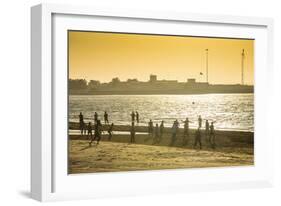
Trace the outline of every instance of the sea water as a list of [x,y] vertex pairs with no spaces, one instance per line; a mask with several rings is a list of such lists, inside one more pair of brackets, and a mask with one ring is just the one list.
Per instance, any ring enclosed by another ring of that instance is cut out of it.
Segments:
[[216,129],[225,130],[233,130],[254,131],[254,94],[202,94],[198,95],[69,95],[69,121],[78,122],[79,118],[78,116],[81,111],[83,113],[85,122],[93,121],[94,117],[94,112],[97,112],[103,124],[103,115],[105,110],[109,115],[109,121],[117,125],[127,125],[131,123],[131,115],[132,111],[138,111],[140,119],[139,126],[147,126],[150,119],[155,123],[153,124],[159,123],[163,120],[166,127],[171,126],[176,119],[180,122],[180,127],[183,127],[183,120],[188,117],[190,122],[190,127],[196,128],[198,125],[198,116],[201,115],[204,124],[204,120],[214,121],[215,127]]

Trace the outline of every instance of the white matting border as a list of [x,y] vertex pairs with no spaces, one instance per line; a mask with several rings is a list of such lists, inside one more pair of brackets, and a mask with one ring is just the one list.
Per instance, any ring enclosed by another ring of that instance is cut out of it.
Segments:
[[[267,120],[270,116],[266,109],[271,105],[268,89],[272,88],[271,80],[273,76],[272,59],[272,30],[273,24],[270,19],[259,18],[205,15],[165,12],[129,11],[125,10],[101,9],[86,7],[69,6],[44,4],[32,8],[32,97],[32,150],[31,158],[32,162],[31,177],[32,197],[41,201],[65,199],[75,199],[127,195],[197,191],[207,191],[215,189],[232,189],[249,187],[268,186],[272,185],[273,159],[272,145],[273,137],[267,126]],[[65,32],[69,29],[118,31],[123,32],[159,33],[189,35],[193,31],[195,35],[245,37],[255,38],[255,167],[249,167],[197,169],[110,173],[82,175],[67,175],[67,155],[66,144],[67,124],[66,88],[67,79],[66,72],[66,40]],[[209,29],[209,33],[204,33],[204,29],[199,30],[200,25]],[[194,31],[188,29],[194,27]]]

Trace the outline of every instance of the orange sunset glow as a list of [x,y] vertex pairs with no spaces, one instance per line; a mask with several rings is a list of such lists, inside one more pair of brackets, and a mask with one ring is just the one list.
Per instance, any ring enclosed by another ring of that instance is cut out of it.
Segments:
[[77,79],[98,80],[102,82],[110,82],[112,78],[117,77],[124,81],[130,78],[136,78],[140,81],[147,81],[150,74],[158,75],[158,79],[177,80],[184,83],[189,78],[196,78],[197,81],[206,81],[206,49],[208,49],[209,84],[241,84],[241,56],[243,48],[245,52],[244,67],[244,80],[245,84],[252,85],[254,82],[254,40],[244,39],[208,38],[199,37],[177,36],[152,35],[115,33],[91,32],[69,31],[69,78]]

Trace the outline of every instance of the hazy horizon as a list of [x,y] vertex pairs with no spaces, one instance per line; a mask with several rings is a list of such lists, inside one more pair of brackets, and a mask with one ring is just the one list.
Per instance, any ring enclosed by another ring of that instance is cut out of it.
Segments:
[[[137,82],[149,82],[149,75],[146,80],[140,80],[137,78],[130,78],[130,77],[127,79],[121,79],[117,76],[115,76],[110,79],[111,80],[105,81],[101,81],[98,79],[91,79],[81,78],[83,77],[79,78],[69,78],[70,81],[70,79],[73,80],[85,79],[89,84],[89,81],[94,80],[94,81],[98,81],[102,84],[105,83],[109,83],[111,82],[113,78],[119,78],[120,81],[123,82],[127,82],[128,79],[131,79],[129,80],[136,79],[139,81]],[[187,82],[187,78],[185,81],[179,81],[175,79],[159,79],[157,74],[153,74],[151,75],[155,75],[157,76],[157,80],[160,81],[162,80],[167,81],[165,80],[170,81],[175,80],[179,83],[185,83]],[[225,83],[225,85],[234,85],[239,84],[241,83]],[[220,85],[224,85],[224,83],[210,83],[209,81],[209,84]],[[250,84],[244,83],[244,85],[250,86],[254,86],[254,84]],[[199,82],[197,78],[196,80],[198,82]],[[199,81],[202,82],[206,82],[204,81]]]

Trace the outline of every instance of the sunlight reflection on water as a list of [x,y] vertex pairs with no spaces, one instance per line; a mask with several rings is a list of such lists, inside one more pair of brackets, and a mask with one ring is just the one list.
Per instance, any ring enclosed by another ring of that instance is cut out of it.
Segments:
[[[83,112],[86,123],[93,120],[94,111],[98,113],[101,120],[103,120],[103,114],[106,110],[109,114],[109,121],[118,124],[129,124],[131,120],[131,116],[130,115],[132,111],[138,111],[140,115],[140,125],[146,125],[150,118],[156,123],[160,123],[161,120],[164,120],[166,126],[170,126],[175,119],[184,120],[187,116],[192,123],[190,123],[190,127],[196,127],[197,123],[198,115],[201,115],[203,119],[207,119],[211,121],[216,121],[215,126],[217,129],[232,130],[239,130],[254,131],[254,94],[205,94],[203,95],[70,95],[69,102],[69,115],[70,121],[78,121],[78,116],[80,111]],[[183,128],[183,123],[179,126]]]

